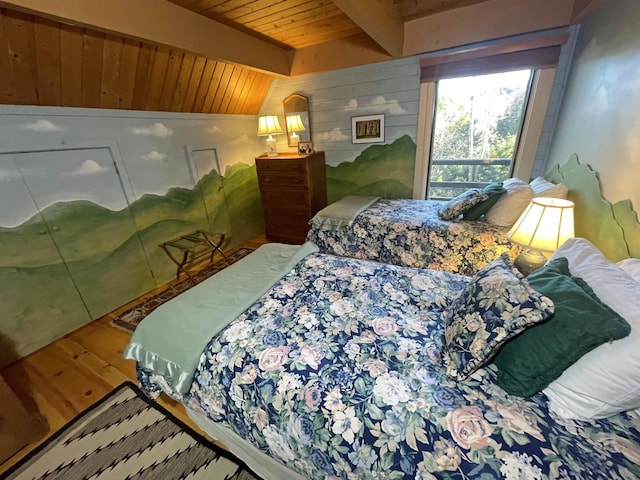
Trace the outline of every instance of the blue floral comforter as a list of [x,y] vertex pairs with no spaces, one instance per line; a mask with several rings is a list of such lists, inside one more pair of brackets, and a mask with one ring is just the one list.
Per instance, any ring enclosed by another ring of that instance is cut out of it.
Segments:
[[511,244],[506,237],[508,229],[491,225],[483,221],[468,221],[462,220],[444,221],[439,218],[438,210],[444,202],[429,200],[390,200],[380,199],[356,217],[352,225],[333,229],[318,229],[312,225],[306,240],[316,244],[321,252],[361,259],[368,259],[398,265],[447,271],[471,276],[506,251],[513,260],[520,251],[519,247]]
[[[210,341],[203,354],[189,395],[171,395],[228,427],[305,478],[330,480],[345,479],[628,479],[640,477],[640,417],[630,413],[591,423],[561,422],[550,415],[543,393],[528,399],[511,397],[495,385],[494,366],[482,369],[464,382],[456,383],[446,377],[439,350],[443,340],[442,314],[448,304],[471,279],[449,273],[407,268],[314,253],[303,260],[256,303]],[[151,395],[165,383],[150,372],[139,371],[140,382]]]

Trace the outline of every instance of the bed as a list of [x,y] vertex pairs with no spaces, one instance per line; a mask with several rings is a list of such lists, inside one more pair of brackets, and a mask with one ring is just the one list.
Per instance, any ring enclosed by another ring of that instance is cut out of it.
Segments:
[[519,249],[506,239],[507,228],[490,225],[483,221],[443,220],[438,217],[438,210],[446,202],[427,200],[393,199],[378,199],[355,217],[352,223],[328,228],[312,221],[307,240],[317,245],[323,252],[356,258],[375,260],[385,263],[449,271],[466,275],[471,275],[506,251],[515,259]]
[[[508,255],[502,255],[472,276],[336,256],[319,252],[316,246],[267,245],[154,311],[137,328],[124,356],[136,360],[140,384],[152,399],[164,392],[184,404],[188,415],[207,433],[220,441],[265,480],[338,479],[640,479],[640,259],[626,239],[639,226],[624,226],[614,253],[621,258],[607,259],[597,247],[601,240],[610,248],[612,233],[601,228],[591,240],[570,240],[557,250],[536,280],[534,273],[525,279],[512,268]],[[579,311],[567,309],[554,282],[544,280],[551,266],[581,279],[581,299],[575,302]],[[517,361],[507,361],[510,347],[546,328],[547,337]],[[514,384],[514,365],[528,370]],[[567,337],[567,325],[576,344],[555,341]],[[517,393],[543,378],[532,393]],[[563,311],[565,331],[557,324]]]
[[[316,214],[310,222],[310,230],[306,239],[319,247],[322,252],[362,259],[368,259],[392,264],[448,271],[465,275],[471,275],[504,253],[508,253],[513,260],[521,250],[507,239],[507,232],[534,196],[552,196],[566,199],[567,189],[563,184],[553,184],[540,178],[529,184],[517,179],[510,179],[500,184],[504,189],[495,184],[482,189],[498,195],[487,195],[478,189],[471,189],[450,202],[433,200],[387,199],[372,197],[349,196],[339,200]],[[487,207],[467,217],[467,208],[477,209],[483,205]],[[450,204],[454,204],[453,214],[443,214]]]
[[[634,478],[640,475],[640,417],[631,410],[588,422],[557,418],[543,392],[526,399],[510,395],[497,385],[497,369],[491,362],[458,381],[455,361],[443,353],[448,333],[444,316],[478,278],[322,254],[308,243],[302,247],[273,244],[262,247],[248,257],[251,268],[245,269],[241,261],[224,270],[228,275],[220,281],[217,275],[187,292],[201,290],[190,298],[181,297],[188,306],[176,304],[160,312],[160,328],[153,328],[153,314],[141,323],[124,355],[138,359],[138,376],[143,389],[152,397],[164,392],[186,405],[187,412],[205,431],[221,441],[265,479],[410,478]],[[226,285],[236,292],[275,265],[283,265],[264,293],[252,292],[249,297],[233,300],[239,312],[225,312],[231,322],[206,339],[207,326],[190,323],[196,315],[217,316],[216,294]],[[182,334],[205,340],[197,349],[192,380],[186,383],[174,364],[164,369],[157,362],[173,353],[150,359],[155,350],[144,340],[145,332],[163,332],[154,345],[173,344]],[[543,296],[531,301],[512,290],[503,298],[517,298],[516,309],[527,310],[527,319],[550,309]],[[508,270],[508,256],[503,256],[485,269],[504,264]],[[215,307],[197,305],[198,299]]]

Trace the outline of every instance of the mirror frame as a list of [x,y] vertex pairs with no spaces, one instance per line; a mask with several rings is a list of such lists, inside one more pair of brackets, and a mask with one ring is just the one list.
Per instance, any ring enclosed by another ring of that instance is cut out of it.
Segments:
[[283,107],[285,118],[285,130],[287,137],[287,143],[289,147],[297,147],[297,144],[292,143],[290,133],[288,130],[287,119],[287,115],[298,113],[306,113],[306,123],[304,117],[301,117],[306,128],[306,130],[299,135],[300,139],[299,142],[312,142],[311,125],[309,106],[309,101],[308,97],[294,92],[283,99]]

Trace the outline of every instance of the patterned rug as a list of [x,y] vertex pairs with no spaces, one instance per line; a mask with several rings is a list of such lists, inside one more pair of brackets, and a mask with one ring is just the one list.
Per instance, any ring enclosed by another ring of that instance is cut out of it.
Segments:
[[241,460],[218,447],[175,418],[166,410],[148,399],[133,383],[125,382],[104,398],[83,412],[15,466],[1,476],[1,480],[36,479],[92,480],[141,479],[158,479],[167,480],[188,478],[192,480],[259,480],[258,476],[252,473]]
[[254,249],[246,248],[240,248],[240,249],[228,255],[228,261],[224,258],[219,260],[196,272],[190,274],[194,281],[186,277],[179,281],[170,285],[164,290],[151,297],[146,299],[127,310],[121,313],[111,321],[111,325],[133,332],[142,319],[162,304],[173,298],[206,279],[252,252]]

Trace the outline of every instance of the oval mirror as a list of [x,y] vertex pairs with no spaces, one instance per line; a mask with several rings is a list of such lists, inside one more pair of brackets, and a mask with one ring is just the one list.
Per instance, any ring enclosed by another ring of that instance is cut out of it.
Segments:
[[285,126],[288,144],[289,147],[297,147],[299,142],[312,142],[310,123],[310,117],[308,97],[295,93],[288,96],[283,100],[283,104],[285,119]]

